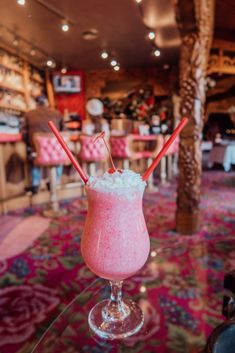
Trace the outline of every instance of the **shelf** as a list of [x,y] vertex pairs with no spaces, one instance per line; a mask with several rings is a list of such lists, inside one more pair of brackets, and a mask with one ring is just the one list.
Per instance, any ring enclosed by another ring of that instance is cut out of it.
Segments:
[[30,76],[29,80],[30,78],[30,80],[38,83],[42,85],[44,85],[44,84],[43,80]]
[[23,70],[14,66],[10,64],[6,64],[0,63],[0,66],[6,68],[6,69],[14,71],[22,75],[23,75]]
[[0,103],[0,109],[17,110],[15,111],[25,112],[28,110],[26,109],[20,108],[12,105],[8,105],[6,104]]
[[36,98],[39,96],[41,96],[43,94],[42,91],[41,92],[37,94],[29,93],[29,96],[35,99]]
[[24,89],[19,88],[9,85],[5,83],[0,82],[0,88],[6,89],[17,92],[24,95],[25,93]]

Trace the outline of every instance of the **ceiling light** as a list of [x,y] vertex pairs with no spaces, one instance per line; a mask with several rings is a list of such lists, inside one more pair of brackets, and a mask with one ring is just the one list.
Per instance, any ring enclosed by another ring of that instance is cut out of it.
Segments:
[[101,58],[103,59],[107,59],[109,55],[108,54],[106,51],[102,51],[101,54]]
[[138,4],[142,2],[142,0],[136,0],[136,1]]
[[61,70],[62,75],[63,74],[66,74],[67,72],[67,67],[65,65]]
[[148,33],[148,37],[151,41],[152,40],[155,38],[155,33],[151,31],[151,32]]
[[116,65],[113,67],[115,71],[119,71],[120,70],[120,66]]
[[37,55],[36,54],[36,51],[33,49],[30,50],[30,55],[33,56]]
[[25,0],[17,0],[17,3],[22,6],[26,5],[25,4]]
[[163,64],[165,65],[163,66],[164,70],[167,70],[171,67],[167,64]]
[[55,61],[52,59],[48,59],[46,63],[47,66],[51,68],[54,68],[56,65]]
[[18,46],[19,42],[20,41],[16,38],[15,38],[12,43],[14,46]]
[[117,61],[114,59],[110,62],[111,66],[113,66],[113,67],[117,65]]
[[154,50],[154,56],[159,57],[160,55],[161,54],[159,49],[155,49],[157,50]]
[[65,20],[63,20],[62,23],[61,27],[62,31],[67,32],[68,31],[70,27],[69,28],[69,23]]

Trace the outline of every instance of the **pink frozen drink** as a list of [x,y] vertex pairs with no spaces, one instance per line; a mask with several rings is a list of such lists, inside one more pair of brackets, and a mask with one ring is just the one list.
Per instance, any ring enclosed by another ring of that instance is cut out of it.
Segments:
[[143,214],[142,205],[142,198],[146,183],[142,181],[141,176],[129,170],[124,170],[122,173],[116,172],[112,174],[106,173],[101,178],[90,178],[86,188],[88,199],[88,212],[82,237],[81,248],[84,260],[89,269],[100,277],[111,280],[122,280],[131,276],[143,267],[148,257],[150,245],[149,238]]
[[143,214],[142,205],[142,200],[143,194],[146,184],[142,179],[140,175],[128,170],[123,170],[122,172],[106,173],[101,177],[94,178],[90,177],[86,185],[86,190],[88,198],[88,212],[82,237],[81,245],[81,249],[84,260],[89,269],[100,277],[110,280],[111,290],[111,297],[98,303],[90,310],[88,317],[88,322],[92,331],[100,337],[111,339],[122,339],[131,335],[139,331],[143,325],[144,319],[143,313],[138,304],[129,299],[122,299],[122,284],[123,280],[135,274],[145,263],[149,254],[150,244],[149,238]]

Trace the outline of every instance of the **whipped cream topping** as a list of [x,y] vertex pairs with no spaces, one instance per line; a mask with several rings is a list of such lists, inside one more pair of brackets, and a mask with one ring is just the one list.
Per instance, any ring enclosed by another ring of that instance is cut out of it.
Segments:
[[87,185],[90,189],[93,189],[98,190],[104,192],[108,192],[112,191],[115,192],[119,192],[119,191],[127,188],[131,188],[133,191],[133,188],[138,188],[142,189],[146,186],[146,182],[142,180],[142,179],[141,175],[134,172],[126,169],[121,172],[115,172],[111,174],[111,173],[106,172],[100,177],[89,177],[89,179]]

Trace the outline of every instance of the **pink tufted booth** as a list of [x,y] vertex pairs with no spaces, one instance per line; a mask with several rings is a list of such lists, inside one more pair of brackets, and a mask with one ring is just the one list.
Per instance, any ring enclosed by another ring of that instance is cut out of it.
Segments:
[[133,156],[133,152],[131,149],[132,138],[131,135],[126,135],[128,136],[110,136],[110,142],[112,157],[116,159],[131,159]]
[[[43,211],[44,216],[49,217],[58,217],[67,212],[59,207],[59,201],[58,203],[56,188],[57,188],[56,167],[60,165],[71,164],[67,156],[54,135],[50,133],[36,133],[33,135],[33,139],[36,151],[36,157],[34,161],[34,164],[40,167],[49,167],[50,171],[50,208]],[[66,133],[61,133],[65,141],[69,139]]]
[[[33,138],[36,149],[36,153],[37,155],[34,161],[34,164],[40,166],[54,166],[61,165],[69,163],[69,160],[67,156],[54,135],[46,133],[35,133]],[[68,140],[67,135],[63,134],[64,141]]]
[[80,150],[78,154],[78,157],[84,169],[89,169],[87,171],[89,175],[95,175],[97,167],[96,163],[100,163],[101,165],[105,165],[106,169],[107,168],[108,152],[106,147],[102,139],[98,139],[95,143],[93,142],[94,138],[94,136],[83,134],[82,133],[79,137],[80,146]]
[[80,140],[81,148],[79,154],[79,159],[80,159],[85,162],[95,162],[106,161],[108,157],[108,153],[104,143],[102,139],[98,139],[94,144],[93,141],[94,137],[90,135],[81,134],[79,140]]

